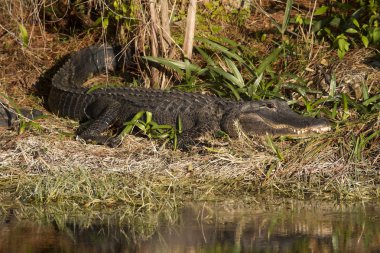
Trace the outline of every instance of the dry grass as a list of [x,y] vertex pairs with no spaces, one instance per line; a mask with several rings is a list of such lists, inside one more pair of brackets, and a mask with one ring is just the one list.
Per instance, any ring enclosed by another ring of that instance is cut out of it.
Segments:
[[[364,151],[362,159],[350,157],[353,151],[346,134],[332,134],[299,140],[278,140],[274,142],[282,154],[282,159],[270,148],[265,139],[253,140],[240,139],[221,144],[219,139],[214,141],[220,144],[211,149],[199,147],[189,152],[173,151],[169,149],[162,149],[152,141],[129,135],[121,148],[112,149],[104,146],[84,144],[60,133],[71,130],[62,128],[65,124],[70,127],[66,120],[52,118],[40,124],[47,130],[41,132],[27,133],[20,137],[13,132],[6,132],[7,137],[2,139],[2,151],[0,155],[1,181],[1,189],[9,191],[2,199],[17,198],[24,201],[42,203],[67,202],[87,207],[129,205],[136,209],[158,209],[169,206],[173,207],[179,202],[190,200],[219,200],[238,197],[256,197],[262,195],[294,197],[300,199],[371,199],[379,197],[379,151],[378,147]],[[57,124],[56,130],[52,122]]]
[[[57,60],[67,53],[94,43],[96,37],[90,34],[63,38],[60,34],[49,33],[41,29],[40,23],[33,25],[26,25],[29,31],[34,31],[27,47],[23,47],[19,44],[17,23],[15,23],[15,14],[22,11],[15,9],[10,10],[3,7],[0,22],[3,28],[0,33],[2,46],[4,50],[0,51],[0,93],[11,97],[18,105],[36,107],[44,111],[49,117],[39,121],[40,129],[33,129],[19,136],[16,131],[0,130],[0,201],[17,199],[40,204],[51,203],[65,203],[69,205],[90,208],[96,208],[100,206],[130,206],[129,212],[134,213],[140,210],[174,209],[179,202],[190,200],[220,200],[230,198],[255,198],[259,196],[283,196],[304,199],[314,198],[323,199],[340,199],[349,200],[378,198],[380,194],[380,156],[379,135],[358,149],[357,136],[366,136],[380,129],[380,115],[373,115],[370,119],[358,120],[351,125],[347,124],[343,127],[338,126],[332,133],[304,139],[277,139],[273,141],[277,151],[272,148],[267,139],[209,140],[216,144],[211,148],[198,147],[189,152],[172,151],[146,139],[128,135],[122,147],[113,149],[102,146],[85,144],[75,140],[73,134],[78,124],[69,120],[56,118],[44,109],[43,105],[46,94],[35,93],[35,83],[45,84],[51,74],[47,72]],[[371,88],[376,88],[376,82],[369,82]],[[24,18],[29,21],[33,16]]]

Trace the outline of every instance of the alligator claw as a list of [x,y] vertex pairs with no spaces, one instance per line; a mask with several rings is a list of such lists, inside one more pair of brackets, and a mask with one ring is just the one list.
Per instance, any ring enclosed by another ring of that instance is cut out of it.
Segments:
[[108,138],[108,140],[104,143],[108,146],[113,148],[118,147],[122,144],[123,141],[122,138],[118,137],[110,137],[112,138]]

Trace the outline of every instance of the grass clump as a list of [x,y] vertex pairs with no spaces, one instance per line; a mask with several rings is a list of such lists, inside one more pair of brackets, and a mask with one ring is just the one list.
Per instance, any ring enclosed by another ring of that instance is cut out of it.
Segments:
[[[345,52],[345,61],[341,61],[334,51],[312,39],[315,34],[307,34],[307,26],[299,25],[293,30],[292,18],[296,15],[294,7],[289,0],[278,17],[265,18],[264,12],[253,13],[239,24],[239,29],[220,21],[225,30],[213,31],[211,39],[203,37],[210,31],[199,30],[196,42],[194,60],[182,59],[177,53],[144,57],[150,63],[158,63],[170,70],[169,80],[177,84],[176,89],[211,93],[237,100],[248,100],[276,98],[287,100],[293,109],[306,115],[329,118],[333,125],[333,132],[303,139],[291,137],[249,139],[243,136],[236,140],[217,139],[209,138],[211,148],[196,147],[188,153],[162,148],[149,140],[125,134],[123,146],[115,149],[94,145],[87,145],[73,140],[72,134],[78,123],[52,116],[39,122],[44,132],[27,131],[20,135],[8,130],[0,131],[0,200],[16,199],[41,205],[63,203],[81,208],[94,208],[124,206],[130,207],[126,215],[135,214],[142,210],[155,210],[175,208],[178,204],[188,200],[219,200],[227,198],[254,197],[260,194],[267,196],[283,196],[304,199],[314,198],[348,200],[379,198],[379,155],[380,131],[379,114],[380,104],[378,74],[375,63],[379,52],[374,49],[362,49]],[[36,106],[36,102],[25,96],[36,82],[47,82],[49,72],[41,77],[57,58],[105,38],[100,36],[107,29],[107,39],[118,41],[118,37],[110,37],[114,19],[123,22],[145,22],[138,19],[128,20],[122,14],[125,3],[117,1],[117,6],[94,11],[96,4],[69,15],[87,16],[95,21],[102,17],[102,22],[93,26],[65,23],[68,17],[63,16],[61,22],[46,23],[53,17],[51,11],[47,20],[41,20],[30,27],[25,21],[21,39],[13,34],[19,34],[21,28],[11,22],[3,32],[5,54],[0,59],[2,67],[0,93],[14,97],[18,105]],[[157,126],[154,122],[154,115],[142,111],[132,121],[127,123],[125,133],[131,132],[133,128],[151,137],[167,137],[175,139],[181,126]],[[2,6],[0,19],[14,20],[21,12],[10,12]],[[262,21],[254,29],[243,22],[253,22],[258,18]],[[22,13],[30,13],[37,21],[35,10],[28,10],[25,5],[19,5],[24,8]],[[348,76],[353,80],[356,74],[367,77],[351,84]],[[132,13],[133,5],[128,5],[126,12]],[[150,43],[139,43],[146,49],[150,47]],[[260,25],[265,23],[273,24],[267,29]],[[180,33],[174,29],[174,37],[180,37]],[[23,71],[13,74],[20,65]],[[38,33],[36,27],[40,25],[43,29]],[[147,37],[144,29],[137,30]],[[372,65],[367,64],[367,58],[371,59]],[[136,71],[147,69],[138,66]],[[91,1],[85,4],[99,3]],[[80,4],[69,7],[77,8]],[[108,15],[115,8],[115,13]]]

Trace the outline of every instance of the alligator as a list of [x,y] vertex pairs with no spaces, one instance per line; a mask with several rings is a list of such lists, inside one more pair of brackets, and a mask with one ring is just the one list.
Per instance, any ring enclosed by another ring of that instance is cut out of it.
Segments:
[[27,109],[25,108],[15,109],[11,107],[4,102],[0,100],[0,128],[11,128],[15,127],[20,120],[21,119],[25,119],[32,120],[42,116],[42,112],[38,110],[34,109]]
[[301,116],[290,109],[286,101],[272,99],[256,101],[233,101],[225,98],[197,93],[191,93],[172,90],[165,90],[125,87],[106,87],[93,89],[83,86],[84,82],[91,76],[109,71],[116,71],[121,60],[117,57],[120,53],[118,48],[109,45],[91,46],[73,53],[52,78],[52,85],[48,100],[49,110],[60,117],[67,117],[81,122],[80,126],[77,131],[77,137],[91,143],[104,144],[111,146],[117,146],[121,141],[119,137],[111,134],[107,131],[110,127],[120,130],[125,122],[130,120],[141,111],[150,111],[158,124],[167,124],[177,128],[181,120],[182,131],[179,137],[183,145],[193,145],[202,134],[209,132],[223,131],[233,138],[238,136],[240,131],[249,136],[277,135],[293,135],[317,133],[322,133],[330,130],[330,124],[326,119]]

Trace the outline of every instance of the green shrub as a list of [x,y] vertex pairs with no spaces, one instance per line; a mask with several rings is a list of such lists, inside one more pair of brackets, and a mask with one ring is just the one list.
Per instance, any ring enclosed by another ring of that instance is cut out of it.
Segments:
[[357,0],[353,1],[334,1],[328,5],[324,5],[317,9],[314,13],[313,31],[317,34],[320,39],[327,40],[331,42],[338,50],[338,54],[340,58],[343,58],[345,54],[349,49],[351,45],[363,44],[366,48],[371,44],[376,45],[380,45],[380,30],[379,23],[380,19],[379,2],[378,0]]

